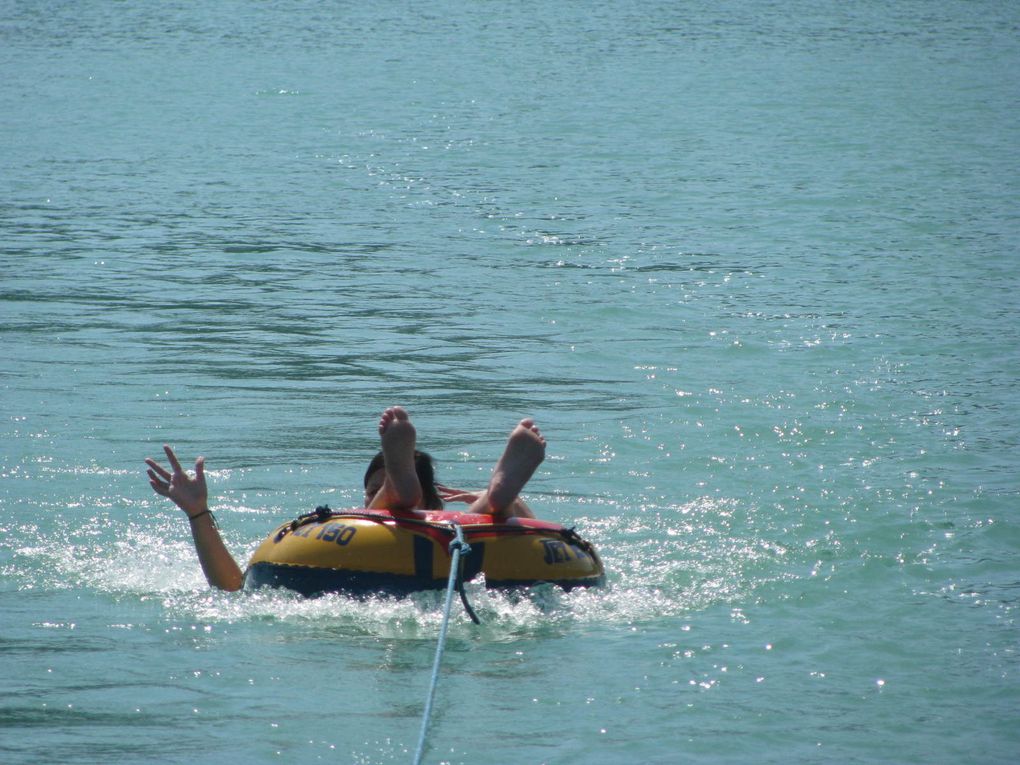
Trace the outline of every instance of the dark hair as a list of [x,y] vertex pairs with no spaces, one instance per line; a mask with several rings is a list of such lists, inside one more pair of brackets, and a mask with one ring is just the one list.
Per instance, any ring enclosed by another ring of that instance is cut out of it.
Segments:
[[[427,453],[415,450],[414,454],[415,464],[415,470],[422,489],[424,508],[432,510],[440,510],[444,507],[443,502],[438,493],[436,486],[434,462],[431,456]],[[371,460],[365,474],[363,483],[366,488],[369,480],[374,473],[385,466],[384,454],[380,451]]]

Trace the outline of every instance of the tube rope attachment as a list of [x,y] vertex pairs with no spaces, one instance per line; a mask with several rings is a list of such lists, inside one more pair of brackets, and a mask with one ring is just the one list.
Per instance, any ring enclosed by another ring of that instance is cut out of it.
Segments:
[[463,530],[459,524],[451,523],[456,537],[448,544],[451,555],[450,571],[444,605],[443,617],[433,667],[431,679],[423,715],[418,745],[412,765],[420,765],[424,753],[429,723],[445,644],[451,609],[453,592],[459,588],[464,602],[469,613],[477,624],[477,618],[467,604],[466,598],[463,594],[463,585],[461,555],[470,555],[470,547],[464,539]]

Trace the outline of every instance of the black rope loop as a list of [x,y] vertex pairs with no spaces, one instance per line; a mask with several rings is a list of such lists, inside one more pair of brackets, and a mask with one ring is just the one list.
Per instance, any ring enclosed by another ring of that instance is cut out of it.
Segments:
[[293,520],[288,524],[281,528],[274,539],[275,542],[280,542],[286,534],[295,531],[299,528],[310,523],[323,523],[333,517],[334,512],[328,505],[316,506],[314,511],[300,515],[298,518]]

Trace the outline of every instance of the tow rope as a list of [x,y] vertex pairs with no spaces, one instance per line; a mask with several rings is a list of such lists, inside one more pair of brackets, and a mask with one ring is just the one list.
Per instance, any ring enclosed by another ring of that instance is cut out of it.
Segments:
[[448,548],[451,554],[451,562],[442,620],[428,693],[424,710],[417,750],[412,765],[420,765],[424,754],[430,718],[445,644],[451,609],[453,592],[456,590],[460,592],[463,604],[474,622],[480,622],[468,603],[463,586],[463,569],[461,556],[470,554],[470,547],[464,539],[463,530],[459,524],[452,523],[455,537],[450,543]]

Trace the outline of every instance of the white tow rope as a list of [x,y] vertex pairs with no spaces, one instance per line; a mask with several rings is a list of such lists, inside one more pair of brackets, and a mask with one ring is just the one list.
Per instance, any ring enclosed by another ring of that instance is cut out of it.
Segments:
[[470,554],[470,547],[464,539],[462,528],[458,524],[452,523],[456,538],[450,542],[449,549],[451,553],[450,570],[444,606],[443,617],[434,662],[432,674],[424,711],[417,750],[412,765],[420,765],[425,750],[426,740],[441,663],[444,650],[451,609],[453,594],[458,588],[461,555]]

